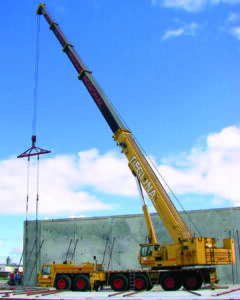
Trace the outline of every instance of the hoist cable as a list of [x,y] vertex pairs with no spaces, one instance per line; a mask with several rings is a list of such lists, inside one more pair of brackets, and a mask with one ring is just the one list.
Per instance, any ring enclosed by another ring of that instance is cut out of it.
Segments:
[[[28,234],[28,212],[29,196],[29,186],[30,170],[30,157],[28,157],[27,170],[27,187],[26,204],[26,213],[25,230],[25,234],[24,247],[22,255],[25,253],[26,257],[27,255],[27,250]],[[20,263],[19,264],[20,266]]]
[[38,154],[37,163],[37,180],[36,195],[36,223],[38,220],[38,211],[39,195],[39,156]]
[[[199,235],[202,236],[202,235],[199,229],[193,221],[190,215],[184,208],[180,201],[172,189],[162,175],[157,168],[156,170],[158,174],[161,178],[168,189],[171,193],[176,202],[178,203],[182,210],[184,214],[185,214],[189,221],[193,226]],[[150,160],[152,164],[153,164],[151,160]]]
[[39,197],[39,154],[37,157],[37,181],[36,186],[37,184],[36,189],[36,223],[35,221],[36,226],[35,231],[36,229],[36,260],[37,262],[38,254],[39,243],[38,238],[38,213]]
[[37,25],[36,44],[36,52],[35,63],[34,82],[34,86],[33,105],[33,112],[32,129],[32,135],[36,135],[36,125],[37,111],[38,85],[38,78],[39,60],[39,53],[40,35],[40,17],[38,14],[37,19]]
[[28,211],[29,195],[29,186],[30,170],[30,157],[28,157],[27,172],[27,189],[26,204],[26,224],[27,226],[28,218]]
[[[37,19],[37,23],[36,44],[36,50],[35,63],[34,84],[33,106],[33,110],[32,129],[32,140],[33,138],[35,142],[36,140],[36,130],[37,114],[38,94],[38,80],[39,68],[39,64],[40,34],[40,17],[38,14]],[[37,260],[38,242],[38,212],[39,192],[39,154],[37,157],[37,168],[36,197],[36,226],[35,230],[36,230],[35,234],[36,238],[35,237],[36,243],[36,258]],[[35,147],[35,144],[32,145]]]

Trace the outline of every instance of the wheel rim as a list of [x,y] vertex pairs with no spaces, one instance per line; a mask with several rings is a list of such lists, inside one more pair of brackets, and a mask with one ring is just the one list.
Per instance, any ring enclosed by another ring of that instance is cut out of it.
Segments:
[[58,286],[60,289],[64,289],[66,287],[66,283],[64,279],[60,279],[58,282]]
[[114,284],[115,288],[119,289],[123,287],[123,281],[120,279],[116,279],[115,281],[114,279]]
[[168,277],[170,278],[166,278],[165,283],[166,287],[169,288],[173,288],[175,284],[175,282],[174,278]]
[[194,277],[191,277],[187,278],[187,279],[186,283],[188,287],[193,288],[197,285],[197,279]]
[[77,288],[82,289],[85,287],[85,281],[82,279],[78,279],[80,280],[77,280],[76,284]]
[[135,286],[138,290],[139,289],[143,288],[144,284],[143,280],[139,278],[138,277],[135,281]]

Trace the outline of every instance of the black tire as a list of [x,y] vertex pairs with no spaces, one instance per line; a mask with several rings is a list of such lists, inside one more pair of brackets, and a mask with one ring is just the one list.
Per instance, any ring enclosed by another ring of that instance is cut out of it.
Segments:
[[60,275],[56,277],[54,286],[55,286],[56,289],[61,290],[70,290],[71,288],[71,279],[66,275]]
[[166,291],[174,291],[178,290],[181,286],[182,285],[180,277],[175,274],[167,273],[166,275],[165,273],[161,279],[161,284],[162,288]]
[[149,285],[149,281],[147,277],[143,274],[136,274],[135,277],[134,285],[134,289],[135,291],[148,290]]
[[183,287],[187,290],[197,290],[202,286],[203,280],[200,274],[199,274],[195,272],[189,272],[188,274],[187,272],[183,279]]
[[90,282],[88,277],[84,275],[79,275],[75,277],[73,282],[73,286],[75,291],[79,291],[84,292],[89,290],[90,288]]
[[117,291],[123,291],[127,290],[128,286],[128,280],[125,275],[119,274],[114,275],[111,279],[110,282],[110,283],[112,290]]

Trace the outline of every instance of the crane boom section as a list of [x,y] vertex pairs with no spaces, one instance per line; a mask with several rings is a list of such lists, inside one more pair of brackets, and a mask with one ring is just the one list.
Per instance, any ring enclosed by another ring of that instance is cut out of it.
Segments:
[[54,22],[54,21],[48,12],[44,4],[40,3],[37,10],[37,14],[42,14],[45,18],[49,25],[49,27],[53,32],[62,46],[64,51],[67,55],[70,60],[78,73],[78,78],[83,82],[89,93],[92,97],[112,131],[114,133],[120,128],[124,128],[124,127],[121,121],[118,117],[114,110],[101,89],[97,83],[94,79],[91,73],[85,66],[79,56],[73,48],[73,45],[70,44],[62,32],[59,28],[58,24]]
[[[81,79],[109,126],[114,134],[114,138],[121,147],[128,160],[130,169],[137,176],[148,195],[151,200],[174,242],[179,243],[180,240],[185,240],[192,237],[192,234],[179,214],[147,160],[136,143],[130,131],[126,129],[100,88],[94,79],[90,71],[88,71],[79,57],[74,50],[72,45],[68,42],[64,35],[49,14],[44,4],[39,4],[37,11],[37,14],[43,14],[51,29],[62,46],[64,51],[74,66],[78,73],[78,78]],[[124,143],[128,146],[124,147]]]
[[114,136],[115,141],[116,139],[118,145],[122,148],[122,151],[126,156],[129,162],[129,167],[132,171],[138,178],[148,195],[152,202],[157,212],[162,220],[174,242],[179,243],[179,239],[184,240],[188,239],[193,237],[192,234],[181,217],[153,170],[149,163],[139,148],[131,134],[131,132],[125,129],[119,129],[117,133]]

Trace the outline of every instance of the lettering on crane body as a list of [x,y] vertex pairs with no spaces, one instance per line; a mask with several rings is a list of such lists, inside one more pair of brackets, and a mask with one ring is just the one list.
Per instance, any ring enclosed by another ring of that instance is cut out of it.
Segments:
[[134,171],[135,171],[137,176],[148,194],[151,200],[155,203],[155,201],[158,196],[158,195],[151,182],[147,177],[143,168],[140,163],[137,159],[135,155],[133,155],[129,162],[133,167]]
[[87,77],[85,74],[82,79],[82,80],[90,93],[92,96],[97,105],[101,110],[102,108],[102,103],[103,103],[98,93],[93,85]]
[[83,70],[82,69],[81,66],[80,66],[78,61],[71,51],[70,48],[67,52],[67,54],[75,67],[79,73]]

